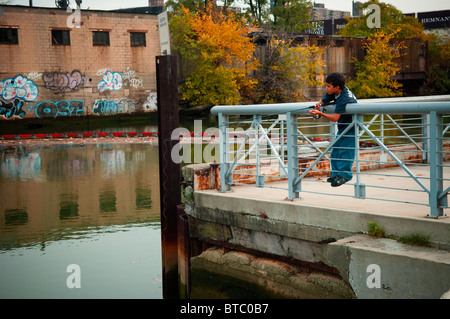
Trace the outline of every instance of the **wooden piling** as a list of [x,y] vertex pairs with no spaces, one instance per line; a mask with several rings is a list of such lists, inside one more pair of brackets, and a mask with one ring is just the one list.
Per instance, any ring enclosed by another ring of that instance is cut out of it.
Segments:
[[179,127],[178,83],[177,80],[177,61],[176,56],[168,55],[166,56],[156,56],[157,86],[158,130],[160,189],[161,221],[162,263],[163,298],[168,299],[178,298],[178,267],[177,244],[177,207],[181,202],[180,178],[181,180],[180,166],[171,157],[172,153],[172,149],[179,141],[171,139],[172,131]]
[[185,299],[189,299],[190,293],[190,244],[189,233],[188,218],[185,212],[185,208],[184,204],[178,205],[178,263],[179,293],[179,297]]

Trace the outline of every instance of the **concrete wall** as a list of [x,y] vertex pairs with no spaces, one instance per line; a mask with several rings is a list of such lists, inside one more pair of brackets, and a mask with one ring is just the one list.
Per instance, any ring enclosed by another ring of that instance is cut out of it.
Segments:
[[[157,25],[157,15],[150,14],[118,13],[103,11],[81,11],[81,20],[80,27],[69,28],[71,12],[59,9],[43,8],[33,8],[18,6],[1,6],[0,28],[18,29],[18,44],[0,44],[0,120],[30,118],[55,118],[91,115],[99,116],[126,113],[156,111],[156,73],[155,56],[160,55],[159,36]],[[70,45],[52,45],[52,30],[62,30],[70,32]],[[93,46],[93,31],[109,31],[110,39],[110,46]],[[141,32],[145,34],[146,46],[130,46],[130,32]]]
[[[182,172],[185,181],[192,184],[185,192],[185,209],[189,222],[189,235],[192,241],[224,248],[227,250],[204,251],[197,248],[191,261],[195,273],[207,271],[223,276],[236,277],[252,285],[257,284],[275,294],[281,294],[287,298],[372,298],[389,299],[412,298],[439,298],[450,289],[450,261],[448,224],[426,219],[408,218],[386,215],[377,215],[355,211],[307,205],[298,205],[288,201],[273,201],[251,198],[209,190],[201,191],[196,187],[215,184],[216,167],[203,164],[184,167]],[[399,236],[419,230],[431,235],[430,242],[436,247],[420,247],[403,244],[391,238],[376,238],[366,235],[369,220],[383,226],[388,235]]]

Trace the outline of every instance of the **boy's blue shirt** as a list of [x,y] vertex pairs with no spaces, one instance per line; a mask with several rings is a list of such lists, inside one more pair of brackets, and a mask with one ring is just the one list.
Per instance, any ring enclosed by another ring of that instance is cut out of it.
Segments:
[[344,88],[340,94],[336,97],[334,93],[330,95],[327,93],[323,96],[322,101],[325,103],[330,103],[334,101],[336,106],[335,107],[335,113],[342,114],[338,121],[338,132],[343,131],[348,125],[348,124],[352,122],[352,115],[344,114],[346,109],[346,105],[349,103],[357,103],[357,100],[353,93],[349,90],[347,86],[344,86]]

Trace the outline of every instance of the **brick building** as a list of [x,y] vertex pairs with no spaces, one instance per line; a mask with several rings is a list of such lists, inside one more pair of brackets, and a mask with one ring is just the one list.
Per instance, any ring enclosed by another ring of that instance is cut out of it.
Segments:
[[98,116],[125,113],[154,111],[156,107],[156,75],[155,56],[161,55],[158,28],[157,9],[152,13],[142,13],[83,10],[75,11],[52,8],[44,8],[20,6],[0,6],[0,119],[21,119],[26,117],[51,118],[91,115]]

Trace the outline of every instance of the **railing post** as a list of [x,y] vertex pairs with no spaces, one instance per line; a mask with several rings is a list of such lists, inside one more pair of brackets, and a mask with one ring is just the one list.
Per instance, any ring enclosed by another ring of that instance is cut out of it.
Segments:
[[255,179],[256,187],[264,187],[264,177],[261,173],[260,156],[259,131],[259,123],[260,125],[262,119],[261,115],[254,115],[253,118],[255,130],[255,146],[256,166],[256,174]]
[[329,123],[329,127],[330,133],[329,131],[330,137],[329,137],[330,139],[330,143],[332,143],[336,138],[337,128],[337,124],[334,122],[330,121]]
[[[385,135],[384,114],[379,114],[380,118],[380,139],[383,144],[385,143]],[[380,152],[380,164],[384,162],[387,162],[388,154],[381,149]]]
[[423,114],[421,115],[422,121],[422,148],[423,152],[422,153],[423,163],[429,164],[429,157],[428,153],[429,149],[429,131],[430,133],[429,119],[430,115],[428,114]]
[[356,198],[364,198],[366,197],[365,190],[365,185],[361,184],[360,177],[360,163],[359,158],[360,154],[359,141],[359,125],[363,125],[364,123],[363,115],[359,115],[355,114],[353,116],[353,121],[355,124],[355,130],[354,128],[355,134],[355,146],[354,144],[355,150],[355,169],[356,181],[354,185],[354,193]]
[[294,183],[299,174],[298,150],[297,127],[297,116],[291,112],[287,112],[286,116],[287,128],[287,145],[288,167],[288,185],[289,199],[292,200],[295,198],[299,198],[299,193],[301,189],[301,181],[298,182],[298,186]]
[[219,113],[218,116],[219,132],[220,154],[220,166],[221,188],[221,192],[231,191],[231,184],[233,180],[233,174],[231,171],[228,177],[227,172],[230,166],[229,159],[229,137],[228,130],[229,116]]
[[439,195],[443,192],[443,141],[442,128],[443,124],[442,115],[434,111],[429,114],[429,139],[430,183],[429,199],[430,213],[427,217],[435,218],[444,217],[443,212],[443,207],[446,206],[447,197],[445,196],[439,199]]

